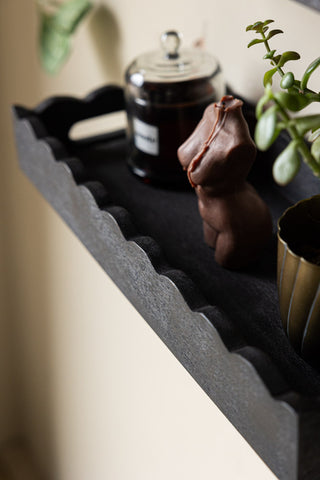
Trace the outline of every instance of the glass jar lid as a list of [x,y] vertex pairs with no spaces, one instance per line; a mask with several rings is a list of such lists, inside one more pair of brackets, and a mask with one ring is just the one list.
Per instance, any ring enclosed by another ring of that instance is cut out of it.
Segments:
[[144,82],[177,82],[215,76],[220,72],[220,68],[216,59],[205,51],[194,48],[181,48],[182,35],[178,32],[174,31],[166,31],[161,36],[161,49],[143,54],[132,62],[127,71],[127,79],[133,84],[138,87],[142,86]]

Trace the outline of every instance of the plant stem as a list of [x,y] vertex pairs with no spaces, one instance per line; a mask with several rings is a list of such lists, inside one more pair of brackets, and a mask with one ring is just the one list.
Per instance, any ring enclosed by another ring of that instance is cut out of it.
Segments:
[[309,149],[303,137],[298,132],[295,126],[290,125],[290,117],[279,101],[279,100],[274,97],[273,96],[273,100],[277,105],[279,109],[279,113],[282,118],[285,127],[293,140],[297,143],[298,149],[302,156],[306,164],[310,167],[313,172],[315,176],[320,177],[320,165],[316,162]]
[[[267,39],[264,33],[265,32],[261,32],[262,37],[265,47],[267,51],[267,53],[269,53],[271,52],[271,48],[270,47]],[[284,75],[284,72],[281,67],[277,67],[277,71],[278,71],[281,77],[285,76]],[[277,66],[273,60],[271,60],[272,65]]]
[[303,138],[302,141],[300,145],[299,146],[299,150],[304,159],[306,164],[310,167],[313,172],[315,176],[320,177],[320,165],[316,162],[309,149],[304,140]]
[[[320,102],[320,93],[317,93],[312,91],[308,89],[307,89],[304,91],[309,93],[305,93],[305,97],[306,97],[312,101],[313,102]],[[300,89],[299,90],[300,92]]]

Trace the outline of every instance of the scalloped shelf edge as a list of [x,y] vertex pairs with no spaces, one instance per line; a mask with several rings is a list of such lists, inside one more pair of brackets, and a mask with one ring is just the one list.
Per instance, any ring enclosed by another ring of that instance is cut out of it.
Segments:
[[[217,330],[204,313],[192,311],[185,294],[181,293],[180,280],[184,285],[186,274],[175,271],[175,281],[170,278],[170,270],[158,273],[152,262],[150,253],[140,245],[151,241],[136,242],[123,232],[116,219],[109,211],[99,209],[99,203],[87,186],[77,184],[72,173],[63,145],[57,138],[47,137],[46,130],[34,112],[16,106],[13,110],[16,143],[21,169],[87,248],[92,255],[185,368],[280,480],[314,480],[320,477],[320,467],[316,458],[320,458],[320,437],[315,438],[315,433],[320,431],[320,412],[318,399],[310,400],[290,391],[276,397],[271,394],[250,353],[250,345],[233,352],[228,351]],[[195,286],[188,284],[188,292]],[[192,292],[193,298],[197,298],[197,292]],[[260,350],[258,356],[266,356]],[[46,108],[43,102],[41,109]]]

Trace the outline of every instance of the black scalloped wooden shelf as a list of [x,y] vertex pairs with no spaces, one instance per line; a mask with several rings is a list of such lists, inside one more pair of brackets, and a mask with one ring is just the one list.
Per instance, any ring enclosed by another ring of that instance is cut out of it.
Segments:
[[[284,480],[320,480],[320,375],[296,355],[289,345],[280,325],[275,277],[276,251],[275,236],[258,263],[242,272],[232,272],[215,265],[212,251],[204,244],[196,197],[191,190],[166,190],[145,185],[127,170],[125,132],[121,131],[77,142],[69,140],[69,130],[76,121],[124,109],[123,91],[120,87],[108,86],[94,92],[83,100],[64,97],[50,98],[33,110],[14,106],[14,125],[20,164],[24,172],[75,233],[99,263],[181,363],[277,476]],[[319,192],[320,182],[304,167],[294,182],[284,189],[276,188],[271,177],[271,160],[275,151],[271,151],[266,155],[259,155],[250,179],[270,206],[275,224],[282,211],[293,202]],[[245,113],[251,126],[253,116],[251,107],[245,106]],[[282,137],[274,149],[279,148],[286,139]]]
[[320,0],[295,0],[305,5],[306,6],[314,9],[320,11]]

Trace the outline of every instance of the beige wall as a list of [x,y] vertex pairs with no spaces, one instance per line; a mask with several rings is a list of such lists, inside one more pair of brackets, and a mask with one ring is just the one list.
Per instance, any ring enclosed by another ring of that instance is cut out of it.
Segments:
[[47,96],[67,93],[81,96],[107,82],[121,82],[125,66],[134,56],[151,47],[156,47],[160,33],[170,27],[183,31],[186,46],[204,34],[207,48],[221,60],[228,83],[241,94],[255,101],[261,91],[262,51],[245,49],[250,37],[244,31],[245,26],[256,19],[275,18],[279,27],[285,28],[286,33],[279,48],[300,50],[305,65],[318,55],[316,39],[319,31],[320,15],[289,0],[196,0],[134,0],[104,0],[96,4],[96,10],[76,35],[74,53],[60,75],[50,78],[39,69],[36,52],[37,22],[33,2],[24,0],[0,0],[0,121],[2,137],[0,148],[2,178],[0,194],[1,207],[0,388],[0,443],[16,435],[26,436],[46,477],[61,480],[127,480],[217,478],[223,480],[256,478],[270,480],[274,477],[173,357],[17,168],[11,125],[10,105],[17,102],[31,107]]

